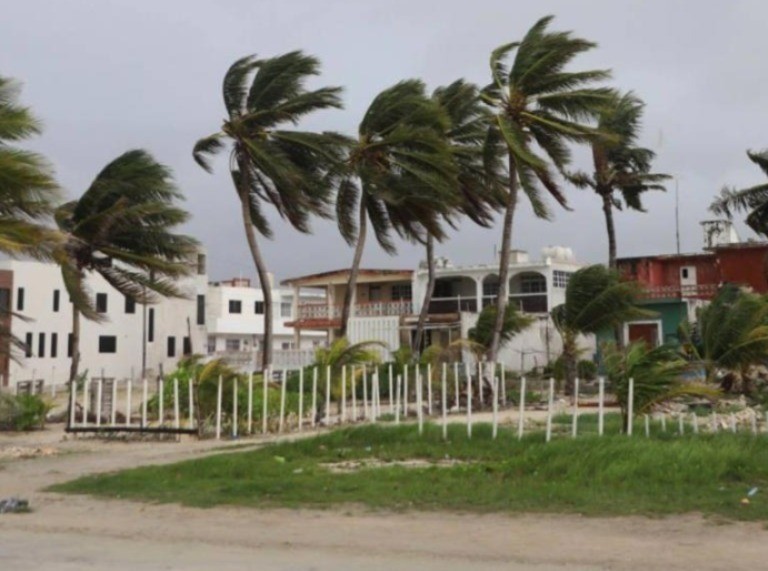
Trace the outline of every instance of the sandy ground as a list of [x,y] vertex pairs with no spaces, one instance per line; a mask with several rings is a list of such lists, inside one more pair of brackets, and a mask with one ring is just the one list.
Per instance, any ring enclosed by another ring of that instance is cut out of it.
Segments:
[[241,569],[290,570],[386,569],[550,571],[612,569],[718,570],[762,569],[768,556],[768,534],[761,524],[719,524],[694,515],[662,519],[628,518],[583,518],[576,516],[528,515],[517,516],[420,513],[404,514],[375,513],[357,509],[330,511],[257,510],[222,508],[202,510],[170,505],[152,505],[41,492],[42,487],[86,474],[145,464],[165,463],[221,451],[222,443],[187,441],[176,443],[131,443],[78,440],[61,441],[61,431],[51,430],[41,433],[14,436],[0,435],[0,449],[54,447],[60,454],[29,459],[0,460],[0,497],[15,495],[30,498],[34,513],[0,515],[0,569],[18,571],[104,569],[119,571]]

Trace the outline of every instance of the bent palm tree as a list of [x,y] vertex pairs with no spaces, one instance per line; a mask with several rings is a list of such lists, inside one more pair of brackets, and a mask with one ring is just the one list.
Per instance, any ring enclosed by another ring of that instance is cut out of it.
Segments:
[[602,108],[599,115],[597,128],[600,132],[612,135],[613,138],[596,138],[591,142],[594,170],[592,176],[580,172],[568,178],[578,186],[590,188],[601,198],[608,236],[609,252],[609,267],[615,270],[617,255],[616,236],[613,215],[614,209],[622,209],[622,201],[629,208],[643,213],[642,194],[650,190],[666,190],[661,182],[670,178],[669,175],[650,172],[655,154],[652,150],[635,145],[639,134],[644,104],[633,93],[629,92],[613,100]]
[[227,114],[220,131],[198,141],[192,151],[195,161],[208,172],[213,172],[208,158],[230,145],[230,171],[240,205],[242,221],[247,241],[264,296],[264,331],[262,365],[265,369],[271,364],[273,316],[272,292],[267,269],[255,234],[271,239],[272,231],[264,210],[264,204],[272,205],[280,216],[299,232],[310,232],[309,219],[311,215],[330,217],[329,207],[332,180],[325,176],[340,159],[340,137],[334,134],[286,129],[286,125],[296,125],[304,116],[317,110],[341,107],[339,87],[326,87],[308,91],[304,84],[310,77],[319,74],[319,61],[296,50],[280,56],[261,60],[249,55],[237,61],[228,69],[223,82],[223,96]]
[[160,296],[183,297],[182,293],[174,283],[176,279],[190,273],[197,243],[193,238],[172,232],[173,228],[189,219],[187,212],[173,204],[182,197],[173,183],[169,169],[155,161],[145,150],[133,150],[125,153],[107,165],[97,176],[83,195],[77,200],[63,204],[54,212],[57,225],[65,236],[65,243],[55,251],[54,257],[61,267],[63,280],[73,305],[72,322],[72,358],[70,372],[70,383],[77,378],[80,356],[79,348],[80,314],[89,320],[101,321],[104,316],[96,311],[86,280],[88,272],[96,272],[121,294],[143,304],[154,302]]
[[[498,153],[488,156],[484,147],[488,132],[489,113],[482,103],[476,86],[463,80],[457,80],[449,85],[437,88],[431,96],[449,118],[449,126],[443,135],[450,147],[457,169],[456,190],[456,211],[447,213],[446,220],[454,227],[453,214],[463,214],[482,227],[489,227],[493,220],[493,212],[503,206],[500,174],[503,170]],[[423,333],[435,285],[434,238],[432,234],[426,233],[426,258],[428,279],[415,334],[414,348],[417,353],[421,351]],[[498,145],[490,149],[498,151]]]
[[442,240],[441,216],[451,211],[456,201],[454,193],[456,176],[452,152],[441,134],[448,126],[448,119],[439,107],[425,93],[424,84],[416,79],[399,83],[381,92],[370,105],[359,126],[357,140],[349,142],[348,157],[337,195],[337,219],[341,235],[349,245],[356,244],[344,301],[341,322],[341,335],[345,337],[369,220],[378,243],[390,255],[396,251],[391,234],[393,230],[401,237],[424,242],[429,235]]
[[[714,214],[726,215],[730,220],[736,212],[747,212],[746,223],[758,234],[768,237],[768,183],[767,183],[740,190],[725,187],[709,207]],[[747,151],[748,158],[762,170],[764,174],[768,176],[768,149],[758,152]]]
[[[595,118],[612,93],[610,89],[591,87],[595,82],[609,77],[609,72],[604,70],[569,72],[563,70],[576,56],[593,48],[597,44],[572,36],[570,32],[548,32],[547,28],[553,17],[549,16],[541,19],[532,27],[521,41],[503,45],[493,51],[490,60],[492,82],[484,91],[484,101],[494,110],[493,125],[496,135],[489,140],[490,146],[500,140],[506,149],[508,168],[508,191],[505,197],[499,276],[500,284],[497,302],[497,315],[490,355],[491,360],[495,360],[498,350],[502,325],[508,298],[509,263],[513,220],[518,201],[518,189],[522,190],[530,202],[536,215],[548,219],[550,215],[541,187],[562,206],[567,207],[566,198],[552,171],[552,166],[562,172],[570,160],[569,142],[590,142],[598,132],[582,122]],[[508,69],[504,61],[514,49],[516,56]]]
[[12,80],[0,76],[0,252],[10,255],[30,255],[36,257],[47,257],[57,241],[57,233],[40,224],[53,210],[53,203],[58,199],[57,186],[53,179],[52,170],[45,160],[36,154],[11,145],[41,132],[41,127],[28,108],[19,105],[17,101],[19,88]]
[[605,329],[616,326],[628,320],[655,315],[651,312],[638,308],[636,302],[640,290],[636,283],[620,281],[616,272],[599,265],[594,265],[579,270],[572,275],[566,287],[565,303],[552,308],[551,315],[555,326],[562,337],[563,345],[562,356],[565,364],[566,392],[571,395],[576,377],[578,354],[578,335],[593,334]]

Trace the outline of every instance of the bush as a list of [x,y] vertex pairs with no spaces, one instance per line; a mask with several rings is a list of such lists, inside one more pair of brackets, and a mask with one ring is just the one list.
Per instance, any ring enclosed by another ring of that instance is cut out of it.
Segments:
[[597,374],[597,365],[593,361],[589,360],[580,360],[577,365],[577,375],[581,381],[582,380],[591,381],[595,379]]
[[44,427],[46,415],[51,409],[51,405],[44,400],[40,396],[32,395],[20,395],[16,396],[8,394],[0,394],[0,430],[4,430],[27,431]]

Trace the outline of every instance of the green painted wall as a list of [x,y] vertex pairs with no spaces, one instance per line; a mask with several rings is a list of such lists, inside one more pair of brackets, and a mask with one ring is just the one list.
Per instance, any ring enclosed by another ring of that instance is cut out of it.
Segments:
[[[664,343],[678,343],[678,338],[677,334],[679,326],[687,317],[687,303],[683,300],[655,300],[651,302],[642,303],[642,308],[655,312],[657,316],[646,318],[649,320],[656,320],[660,319],[662,322],[662,334]],[[599,348],[601,343],[614,340],[613,330],[604,330],[597,334],[597,343]]]

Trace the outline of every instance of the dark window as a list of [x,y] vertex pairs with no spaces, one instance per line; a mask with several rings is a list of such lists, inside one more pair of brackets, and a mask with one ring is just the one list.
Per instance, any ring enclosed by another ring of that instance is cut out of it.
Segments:
[[117,343],[116,336],[99,336],[99,353],[116,353],[117,347]]
[[682,277],[683,279],[687,279],[689,277],[689,273],[688,268],[682,268]]
[[242,311],[242,302],[239,300],[229,300],[229,313],[232,314],[240,314]]
[[391,289],[392,291],[392,300],[412,300],[412,291],[411,284],[394,284]]
[[38,344],[38,357],[44,357],[45,355],[45,333],[39,333]]
[[23,311],[24,309],[24,288],[20,287],[17,290],[17,301],[16,308],[17,306],[17,311]]
[[73,355],[73,350],[74,346],[73,341],[73,337],[72,333],[68,333],[67,344],[67,357],[71,358]]
[[154,330],[155,316],[155,312],[154,308],[150,308],[148,312],[148,325],[147,342],[154,342],[154,336],[155,338]]
[[125,296],[125,313],[128,314],[135,314],[136,310],[136,304],[135,299],[129,296]]
[[197,271],[198,275],[202,275],[206,273],[206,254],[197,254]]
[[60,306],[60,290],[56,289],[53,292],[53,311],[55,312],[59,312]]
[[175,337],[169,336],[167,339],[167,356],[170,357],[175,357],[176,349],[176,341]]
[[96,311],[99,313],[107,313],[107,293],[97,293],[96,298]]
[[51,340],[50,355],[53,359],[57,357],[57,352],[58,334],[56,333],[51,333]]
[[26,334],[25,343],[25,357],[29,358],[33,356],[32,349],[33,339],[33,335],[32,333],[28,333]]
[[183,336],[183,354],[186,355],[190,355],[192,352],[191,340],[189,336],[185,336],[184,338]]
[[264,314],[264,302],[262,301],[256,301],[254,306],[254,310],[255,314]]
[[0,288],[0,312],[8,312],[10,309],[10,301],[11,293],[10,289],[6,288]]
[[197,316],[196,323],[199,325],[205,325],[205,295],[197,295]]

